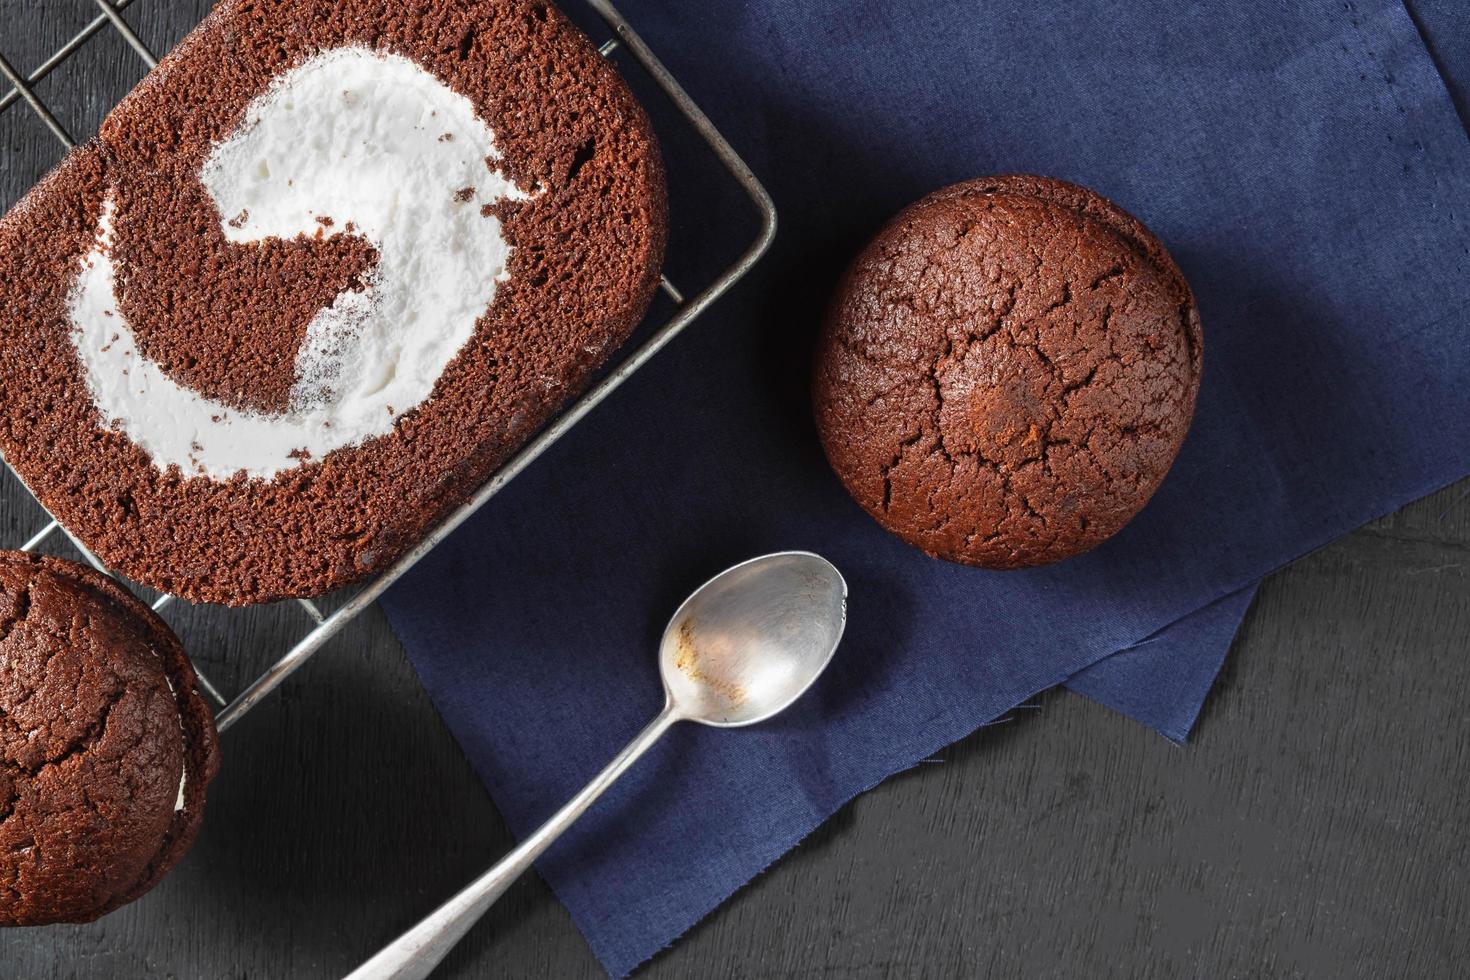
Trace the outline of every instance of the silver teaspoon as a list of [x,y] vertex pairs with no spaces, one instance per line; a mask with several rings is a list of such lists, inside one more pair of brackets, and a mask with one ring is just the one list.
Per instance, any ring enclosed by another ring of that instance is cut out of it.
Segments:
[[845,630],[847,585],[835,567],[817,555],[804,552],[783,552],[755,558],[730,568],[703,585],[679,607],[665,630],[658,653],[666,703],[659,715],[578,794],[501,861],[352,973],[347,980],[416,980],[427,976],[479,918],[584,812],[676,722],[689,721],[721,728],[743,727],[769,719],[795,702],[825,670]]

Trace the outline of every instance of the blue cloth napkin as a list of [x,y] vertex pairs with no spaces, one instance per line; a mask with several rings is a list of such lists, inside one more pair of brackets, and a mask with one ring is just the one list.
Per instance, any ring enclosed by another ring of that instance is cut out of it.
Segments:
[[[1235,633],[1254,596],[1255,587],[1230,595],[1181,620],[1135,646],[1148,649],[1135,655],[1133,646],[1094,664],[1068,680],[1066,686],[1147,724],[1173,740],[1182,741],[1194,724]],[[1462,121],[1470,107],[1470,4],[1460,0],[1416,0],[1406,5],[1438,66]]]
[[1252,586],[1227,595],[1080,671],[1065,682],[1065,686],[1150,726],[1172,740],[1182,742],[1190,732],[1228,652],[1229,646],[1257,591]]
[[[610,974],[622,976],[683,932],[857,794],[964,736],[1042,689],[1066,682],[1179,738],[1187,731],[1257,580],[1285,562],[1470,471],[1470,142],[1416,25],[1397,0],[1218,4],[909,0],[833,5],[806,0],[689,4],[679,0],[624,0],[624,11],[768,183],[782,212],[783,235],[756,274],[516,481],[384,599],[386,608],[424,684],[515,832],[526,834],[596,772],[661,706],[653,650],[667,618],[687,591],[728,564],[765,551],[806,547],[834,560],[851,584],[849,632],[828,675],[787,715],[748,731],[677,728],[539,866]],[[1145,220],[1168,245],[1196,289],[1205,328],[1205,374],[1194,428],[1171,475],[1149,507],[1114,540],[1084,557],[1033,572],[991,573],[931,561],[885,534],[850,502],[823,462],[806,409],[808,354],[817,316],[841,267],[890,213],[931,189],[978,174],[1014,171],[1059,175],[1097,188]],[[676,282],[704,260],[690,243],[669,257]],[[675,242],[701,240],[676,214]]]

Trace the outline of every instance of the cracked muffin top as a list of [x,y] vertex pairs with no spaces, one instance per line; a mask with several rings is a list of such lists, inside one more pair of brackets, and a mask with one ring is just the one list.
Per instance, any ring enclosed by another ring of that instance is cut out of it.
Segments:
[[1150,499],[1172,464],[1192,419],[1202,364],[1201,326],[1190,286],[1158,240],[1135,218],[1088,189],[1045,177],[1015,175],[969,181],[940,190],[899,213],[856,259],[839,286],[817,348],[813,395],[818,431],[830,463],[855,500],[891,532],[934,557],[1004,570],[1050,563],[1090,549],[1117,533]]
[[207,785],[217,770],[217,741],[212,715],[194,690],[195,676],[174,634],[159,618],[106,575],[59,559],[0,551],[0,926],[90,921],[145,893],[184,855],[199,828]]

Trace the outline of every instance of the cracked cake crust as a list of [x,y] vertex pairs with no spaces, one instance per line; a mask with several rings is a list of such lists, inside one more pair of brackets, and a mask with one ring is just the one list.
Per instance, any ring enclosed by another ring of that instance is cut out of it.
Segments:
[[[155,614],[102,573],[55,558],[0,551],[0,926],[90,921],[138,897],[159,881],[189,849],[201,822],[207,786],[218,768],[217,743],[213,718],[194,688],[195,676],[175,635]],[[176,809],[180,780],[185,774],[183,808]]]
[[1201,324],[1188,283],[1156,237],[1125,211],[1085,188],[1049,178],[1016,175],[972,180],[937,191],[898,214],[853,263],[840,285],[819,339],[812,396],[819,434],[831,465],[856,501],[887,529],[933,556],[998,570],[1045,564],[1091,549],[1119,531],[1149,500],[1170,468],[1192,420],[1202,364]]

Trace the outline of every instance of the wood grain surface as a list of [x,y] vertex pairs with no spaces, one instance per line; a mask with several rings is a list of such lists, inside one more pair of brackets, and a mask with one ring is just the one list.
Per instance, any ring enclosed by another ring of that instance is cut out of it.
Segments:
[[[1470,969],[1470,781],[1470,481],[1406,508],[1277,573],[1263,585],[1191,746],[1183,749],[1079,697],[1054,692],[859,799],[640,974],[651,977],[1461,977]],[[338,637],[301,675],[224,737],[225,762],[199,843],[180,869],[146,898],[90,926],[0,931],[0,978],[339,977],[512,845],[504,825],[415,680],[381,614],[375,610]],[[443,967],[443,977],[602,976],[568,917],[539,878],[522,880]],[[215,681],[237,691],[304,621],[289,604],[235,617],[181,606],[169,613]],[[108,29],[37,88],[73,134],[84,138],[144,71],[139,59]],[[0,54],[27,72],[97,15],[87,0],[0,0]],[[59,145],[20,105],[0,115],[0,206],[7,207],[61,155]],[[140,0],[126,16],[154,51],[166,50],[204,14],[207,0]],[[17,543],[40,523],[39,511],[11,479],[0,488],[0,542]]]

